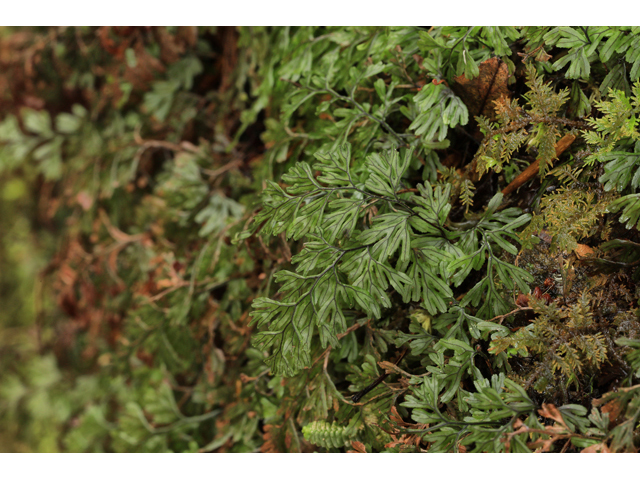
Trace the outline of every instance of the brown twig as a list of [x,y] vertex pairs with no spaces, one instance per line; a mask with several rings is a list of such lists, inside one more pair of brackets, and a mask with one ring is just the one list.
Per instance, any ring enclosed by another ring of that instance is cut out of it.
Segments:
[[[538,173],[539,167],[539,158],[532,163],[519,175],[506,187],[502,191],[502,195],[507,195],[518,189],[521,186],[532,178]],[[560,156],[573,142],[576,138],[574,135],[568,134],[557,142],[555,147],[556,151],[556,158]]]
[[499,323],[497,324],[501,324],[504,319],[505,318],[520,311],[526,311],[534,309],[531,307],[518,307],[518,308],[509,312],[505,314],[494,317],[488,321],[492,322],[498,319],[500,319]]
[[533,50],[529,52],[517,52],[518,56],[522,57],[522,62],[524,63],[525,62],[531,57],[544,47],[544,43],[543,43]]
[[213,170],[202,168],[202,172],[209,176],[209,181],[232,169],[239,167],[243,163],[241,159],[238,158],[231,161],[225,165],[217,169]]
[[[376,380],[366,387],[352,396],[351,401],[357,404],[361,399],[363,397],[377,386],[389,375],[389,371],[384,371],[386,372],[379,376]],[[404,357],[408,350],[406,346],[397,360],[396,359],[395,365],[399,364],[399,363]]]
[[[344,332],[341,334],[336,335],[338,340],[339,340],[345,337],[345,336],[359,328],[361,326],[358,322],[350,327]],[[313,367],[321,358],[326,357],[327,360],[328,358],[328,354],[331,350],[331,346],[328,346],[314,361],[309,368]],[[327,361],[326,359],[325,362]]]

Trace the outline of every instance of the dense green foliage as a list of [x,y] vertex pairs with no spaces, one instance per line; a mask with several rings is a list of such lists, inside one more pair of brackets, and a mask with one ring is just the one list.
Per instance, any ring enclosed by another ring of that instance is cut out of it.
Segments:
[[3,114],[0,123],[0,297],[9,307],[0,314],[0,449],[11,451],[363,451],[416,452],[637,451],[640,446],[640,313],[638,303],[640,196],[640,42],[637,27],[233,28],[126,28],[5,29],[0,39]]

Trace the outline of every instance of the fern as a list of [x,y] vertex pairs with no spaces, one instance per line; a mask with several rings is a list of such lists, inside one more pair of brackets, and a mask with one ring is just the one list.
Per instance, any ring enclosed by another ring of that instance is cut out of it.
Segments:
[[535,233],[544,230],[551,236],[551,252],[563,251],[570,252],[575,250],[580,242],[587,238],[595,235],[600,230],[600,222],[604,215],[616,205],[614,201],[617,195],[613,193],[605,193],[600,190],[583,187],[578,183],[571,186],[559,188],[552,193],[544,196],[540,202],[541,214],[534,215],[531,222],[521,233],[521,238],[525,246],[530,247],[536,239]]
[[[589,124],[593,127],[593,131],[585,132],[584,137],[589,144],[597,146],[597,150],[588,160],[590,164],[596,161],[605,162],[613,159],[616,155],[609,155],[620,141],[627,139],[633,141],[638,140],[640,136],[636,127],[638,123],[637,115],[640,111],[640,82],[636,82],[633,88],[633,99],[629,98],[622,90],[610,90],[608,94],[609,100],[602,100],[596,104],[599,110],[603,113],[602,117],[588,120]],[[610,184],[608,188],[614,186]]]
[[[405,189],[403,179],[413,152],[368,155],[360,174],[351,170],[349,147],[345,146],[337,153],[315,155],[318,161],[313,168],[320,173],[315,176],[311,167],[305,163],[294,166],[283,179],[291,184],[286,190],[270,181],[264,196],[264,209],[256,216],[254,229],[273,235],[283,233],[296,239],[306,236],[304,248],[291,259],[298,272],[280,271],[274,277],[281,285],[279,299],[261,298],[254,301],[253,321],[261,330],[254,335],[253,344],[262,350],[271,352],[267,362],[274,372],[292,375],[309,364],[312,337],[318,332],[322,346],[337,346],[337,336],[348,328],[344,309],[358,308],[371,318],[380,318],[384,309],[392,307],[388,288],[400,294],[404,302],[418,302],[432,314],[446,311],[453,295],[449,284],[460,285],[473,269],[478,270],[487,262],[488,275],[469,292],[462,304],[477,306],[482,302],[479,316],[503,313],[509,306],[494,285],[493,276],[498,276],[507,288],[527,291],[531,276],[497,257],[497,252],[502,248],[515,255],[518,249],[506,239],[516,239],[515,230],[526,223],[530,217],[512,208],[497,213],[503,195],[495,195],[482,217],[459,232],[447,227],[450,189],[419,184],[416,194]],[[363,219],[375,208],[376,213],[367,229]]]
[[628,91],[628,78],[635,82],[640,76],[640,44],[637,39],[638,27],[556,27],[545,33],[544,40],[547,45],[567,49],[567,54],[558,59],[552,66],[557,70],[567,67],[565,75],[569,78],[576,78],[587,79],[591,74],[591,66],[601,62],[608,68],[609,72],[603,80],[600,88],[605,92],[610,88]]
[[516,239],[515,230],[522,226],[529,221],[530,215],[519,215],[519,210],[514,208],[506,209],[501,212],[496,211],[502,200],[502,194],[499,193],[492,198],[482,219],[472,228],[460,234],[460,239],[456,246],[460,245],[460,256],[449,264],[448,271],[455,286],[460,285],[472,270],[477,270],[483,267],[486,259],[487,276],[477,283],[465,296],[461,304],[477,306],[484,300],[478,312],[481,317],[497,315],[505,312],[508,308],[508,304],[496,287],[493,276],[498,276],[506,289],[513,290],[516,286],[521,291],[529,292],[528,282],[534,280],[527,272],[499,258],[497,254],[499,250],[495,248],[503,249],[515,255],[518,251],[506,238]]
[[537,384],[542,390],[548,382],[556,382],[552,377],[554,372],[559,372],[564,381],[570,380],[578,386],[576,373],[582,373],[583,368],[598,369],[608,358],[609,353],[604,336],[598,331],[593,319],[588,297],[583,295],[571,309],[564,309],[533,299],[529,302],[537,316],[531,325],[520,329],[515,334],[493,338],[491,352],[496,355],[509,349],[525,356],[529,354],[535,355],[539,362],[533,369],[534,373],[528,380],[529,385],[541,374],[545,380]]
[[363,430],[364,426],[361,422],[357,428],[355,421],[347,426],[341,426],[336,423],[329,423],[325,421],[314,421],[303,427],[302,431],[306,440],[307,440],[315,445],[327,448],[337,448],[350,446],[352,441],[357,441],[359,438],[359,430]]
[[477,118],[480,129],[485,137],[476,155],[476,169],[481,175],[490,170],[501,172],[504,164],[508,164],[515,153],[528,142],[527,148],[536,148],[541,176],[546,174],[556,156],[555,145],[557,139],[562,133],[562,126],[571,124],[571,122],[559,117],[560,110],[569,96],[569,91],[565,89],[556,94],[548,83],[543,82],[541,77],[537,75],[534,67],[530,64],[527,71],[528,79],[527,84],[530,89],[524,96],[528,105],[526,109],[519,106],[517,100],[500,99],[495,102],[497,123],[493,123],[482,117]]
[[479,71],[478,65],[493,55],[502,57],[508,64],[513,72],[514,66],[510,59],[511,51],[510,43],[521,37],[522,33],[515,28],[506,26],[498,27],[433,27],[429,32],[421,31],[418,45],[425,54],[424,68],[434,77],[452,80],[454,76],[465,75],[466,78],[471,79],[478,75]]
[[615,341],[618,344],[629,348],[628,352],[626,355],[630,365],[634,370],[634,375],[638,378],[640,378],[640,340],[636,339],[625,338],[621,338]]
[[[471,452],[501,451],[505,448],[504,439],[505,435],[513,431],[514,424],[520,415],[527,415],[535,411],[535,405],[521,386],[501,375],[493,375],[490,380],[478,377],[474,382],[476,393],[465,392],[458,405],[466,413],[463,421],[457,419],[452,415],[441,411],[439,405],[443,397],[439,394],[443,386],[442,379],[447,377],[427,377],[418,384],[412,387],[412,394],[407,396],[403,406],[413,409],[412,417],[417,423],[430,425],[428,429],[422,433],[423,440],[430,443],[429,452],[460,451],[461,446]],[[531,451],[522,444],[521,451]]]
[[430,83],[419,92],[414,98],[417,109],[417,115],[409,127],[417,135],[421,136],[428,142],[435,140],[441,142],[445,139],[449,128],[453,128],[459,125],[466,125],[468,121],[468,111],[461,99],[457,97],[453,91],[442,84],[436,85]]
[[555,62],[552,66],[556,69],[560,69],[569,63],[569,67],[566,74],[568,78],[588,78],[590,73],[590,65],[597,48],[607,32],[607,27],[601,27],[583,28],[579,31],[571,27],[557,27],[546,34],[544,38],[549,45],[556,45],[559,47],[569,49],[567,55]]
[[[605,164],[604,168],[605,172],[599,179],[603,184],[606,191],[615,190],[622,192],[630,188],[636,192],[640,184],[640,134],[637,127],[640,110],[640,81],[633,85],[633,98],[629,98],[624,92],[612,89],[609,93],[609,100],[604,100],[596,104],[603,114],[600,118],[589,120],[595,131],[584,133],[585,140],[596,147],[596,151],[587,159],[587,163],[601,162]],[[608,211],[614,213],[623,209],[620,219],[630,229],[637,225],[640,218],[640,202],[637,194],[632,193],[621,197],[609,205]]]
[[[0,270],[13,281],[2,283],[0,297],[11,299],[0,373],[0,430],[15,434],[12,448],[137,451],[429,451],[434,452],[637,451],[640,414],[638,288],[640,253],[636,227],[640,221],[640,99],[640,30],[635,27],[443,27],[136,28],[10,30],[1,40],[11,54],[0,77],[8,93],[25,92],[25,99],[6,95],[0,126],[0,232]],[[60,322],[42,322],[39,342],[29,341],[34,307],[41,318],[68,316],[74,329],[57,332]],[[33,224],[48,227],[36,262],[29,262]],[[41,303],[20,302],[36,278],[44,281]],[[68,103],[82,93],[84,108]],[[558,167],[552,163],[571,144]],[[38,264],[50,266],[38,277]]]

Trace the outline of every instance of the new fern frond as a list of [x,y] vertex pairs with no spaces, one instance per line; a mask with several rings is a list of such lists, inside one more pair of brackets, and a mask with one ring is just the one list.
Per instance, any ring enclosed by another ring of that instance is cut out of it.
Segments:
[[519,106],[517,100],[510,100],[504,97],[495,102],[497,120],[495,124],[482,117],[476,119],[485,138],[476,155],[478,173],[483,174],[491,169],[499,173],[505,164],[509,163],[513,154],[528,142],[528,148],[536,148],[541,176],[547,173],[556,155],[555,148],[556,139],[562,134],[562,126],[570,126],[575,122],[559,117],[560,108],[566,103],[569,96],[568,88],[556,93],[548,83],[543,82],[542,77],[538,76],[534,66],[530,64],[527,71],[528,78],[527,85],[530,89],[524,96],[528,105],[526,109]]
[[607,154],[612,151],[621,140],[626,139],[633,141],[640,139],[640,134],[637,129],[638,121],[637,116],[640,112],[640,81],[635,83],[632,90],[633,98],[629,98],[623,91],[610,89],[607,93],[608,99],[595,103],[599,110],[603,113],[602,117],[587,120],[594,130],[583,133],[587,143],[597,146],[597,152],[592,155],[589,160],[591,164],[596,160],[603,162],[616,158]]
[[353,424],[342,426],[336,423],[329,423],[325,421],[314,421],[303,427],[302,431],[306,439],[315,445],[327,448],[337,448],[350,446],[351,442],[359,439],[359,431],[365,427],[361,422],[357,427]]
[[[604,116],[589,121],[594,131],[584,133],[585,140],[595,147],[595,152],[587,158],[586,163],[591,165],[597,161],[605,163],[604,168],[605,172],[599,179],[606,191],[615,190],[621,193],[629,188],[634,192],[640,187],[640,133],[638,129],[638,125],[640,110],[640,80],[634,84],[632,89],[633,97],[629,98],[623,91],[615,90],[610,90],[608,95],[609,100],[600,101],[597,106]],[[640,219],[640,199],[637,193],[631,193],[622,197],[611,203],[608,207],[608,211],[614,213],[623,209],[620,219],[630,229],[637,225]]]

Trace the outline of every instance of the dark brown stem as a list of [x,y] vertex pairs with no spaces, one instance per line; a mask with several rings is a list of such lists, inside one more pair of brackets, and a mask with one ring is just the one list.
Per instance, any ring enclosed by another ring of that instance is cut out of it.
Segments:
[[[358,403],[365,395],[371,391],[383,381],[389,374],[389,372],[386,372],[381,375],[372,383],[363,389],[352,396],[351,399],[354,403]],[[408,349],[405,347],[399,358],[395,362],[396,365],[400,362],[405,355]]]

